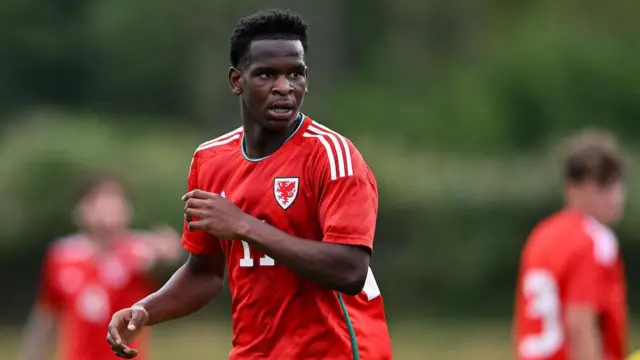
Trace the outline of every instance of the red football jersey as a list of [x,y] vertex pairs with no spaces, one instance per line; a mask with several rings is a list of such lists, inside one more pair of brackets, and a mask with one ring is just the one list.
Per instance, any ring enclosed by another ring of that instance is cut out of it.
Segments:
[[617,240],[613,232],[593,219],[575,211],[565,210],[543,221],[535,228],[527,242],[522,253],[516,299],[515,325],[517,358],[521,360],[561,360],[570,359],[564,314],[566,307],[572,305],[588,305],[597,310],[600,320],[600,327],[606,360],[622,360],[626,354],[627,322],[626,282]]
[[[48,251],[44,262],[43,275],[38,301],[40,305],[54,312],[60,322],[58,348],[60,360],[113,360],[118,359],[105,341],[107,328],[113,313],[118,310],[129,307],[152,291],[151,282],[144,274],[145,267],[149,264],[148,252],[143,242],[137,240],[135,234],[115,244],[108,250],[99,249],[89,240],[81,235],[74,235],[55,242]],[[135,348],[147,346],[145,334],[131,346]],[[146,351],[142,351],[140,356],[145,356]]]
[[[243,132],[241,128],[203,144],[195,152],[189,178],[189,190],[198,189],[221,194],[241,208],[245,212],[296,237],[339,244],[359,245],[372,250],[378,206],[377,186],[372,172],[349,140],[302,115],[297,130],[274,154],[262,159],[248,159],[243,152]],[[308,281],[242,241],[215,238],[201,231],[189,232],[184,224],[183,246],[192,254],[209,254],[221,251],[225,254],[232,301],[233,345],[229,358],[235,360],[274,359],[286,360],[313,359],[350,359],[391,360],[391,345],[380,292],[370,268],[363,292],[356,296],[343,295]]]

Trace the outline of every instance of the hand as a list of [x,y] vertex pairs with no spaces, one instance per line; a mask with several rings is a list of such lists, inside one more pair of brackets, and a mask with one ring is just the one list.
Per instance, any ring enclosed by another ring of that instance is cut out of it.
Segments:
[[165,224],[161,224],[151,228],[152,235],[156,235],[150,240],[152,246],[160,259],[168,261],[173,261],[179,259],[182,254],[179,234],[171,227]]
[[197,190],[193,190],[182,197],[185,202],[185,219],[188,223],[189,231],[201,230],[211,234],[219,238],[231,240],[239,238],[242,226],[247,222],[250,217],[231,202],[218,194]]
[[110,345],[116,356],[127,359],[135,358],[138,354],[138,351],[129,347],[129,345],[140,333],[148,320],[148,314],[146,310],[138,305],[131,308],[120,310],[114,314],[108,327],[107,341]]

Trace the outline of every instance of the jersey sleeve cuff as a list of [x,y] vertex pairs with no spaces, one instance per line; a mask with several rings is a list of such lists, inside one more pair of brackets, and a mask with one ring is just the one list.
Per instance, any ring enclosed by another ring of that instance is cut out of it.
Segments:
[[[191,241],[183,234],[181,241],[183,248],[192,254],[197,255],[211,255],[217,253],[217,246],[204,246],[195,243]],[[217,241],[216,239],[212,241]]]
[[328,233],[324,237],[323,241],[329,243],[339,244],[346,245],[361,246],[367,248],[371,252],[373,249],[373,243],[372,239],[369,239],[365,237],[360,236],[348,235],[341,235]]

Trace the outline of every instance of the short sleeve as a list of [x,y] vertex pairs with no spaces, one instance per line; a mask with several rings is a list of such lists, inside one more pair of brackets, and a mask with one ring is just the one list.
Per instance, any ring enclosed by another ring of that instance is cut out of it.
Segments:
[[[221,251],[220,242],[217,238],[201,230],[190,231],[186,219],[183,226],[183,232],[181,240],[183,247],[189,252],[195,255],[210,255]],[[196,153],[193,158],[191,164],[188,179],[188,191],[198,189],[198,178],[199,160]]]
[[323,232],[323,241],[332,243],[362,246],[372,251],[378,210],[378,198],[377,185],[373,174],[356,148],[342,137],[344,146],[341,154],[337,151],[333,153],[321,148],[317,157],[315,169],[319,187],[318,215],[321,228]]
[[588,306],[598,308],[600,304],[600,294],[602,293],[605,280],[602,266],[598,262],[596,258],[593,243],[588,239],[581,241],[577,249],[573,253],[568,268],[565,280],[566,290],[566,304]]
[[46,254],[42,265],[40,281],[37,300],[37,304],[54,312],[58,312],[62,308],[63,300],[62,294],[56,285],[55,278],[56,270],[52,252],[50,249]]

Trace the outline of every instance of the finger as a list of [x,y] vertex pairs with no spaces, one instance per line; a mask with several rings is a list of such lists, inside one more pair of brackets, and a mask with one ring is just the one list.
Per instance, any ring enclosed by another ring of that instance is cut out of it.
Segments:
[[109,333],[108,332],[106,339],[107,343],[111,346],[119,346],[119,345],[113,336]]
[[114,345],[116,346],[111,346],[112,351],[114,351],[115,355],[122,358],[127,358],[127,356],[128,356],[123,347],[124,346],[118,345]]
[[128,359],[134,358],[138,355],[138,351],[137,350],[126,347],[127,348],[116,348],[112,347],[112,349],[117,357]]
[[[185,215],[190,218],[203,218],[206,214],[207,213],[203,210],[199,209],[194,209],[190,208],[185,211]],[[187,221],[190,222],[192,221]]]
[[187,201],[188,199],[195,198],[202,198],[205,192],[198,189],[194,190],[193,190],[185,194],[182,198],[183,201]]
[[208,206],[209,201],[201,199],[193,198],[189,198],[185,203],[185,210],[189,208],[204,208]]
[[190,231],[199,230],[205,230],[206,226],[206,224],[204,221],[198,220],[200,221],[193,221],[188,223],[188,228]]
[[185,201],[193,197],[193,191],[191,191],[187,192],[187,193],[183,195],[181,199],[184,201]]
[[185,201],[192,198],[201,199],[209,199],[214,197],[218,195],[217,194],[204,191],[197,189],[190,192],[189,192],[183,196],[182,200]]
[[137,309],[133,311],[131,320],[129,322],[127,328],[130,331],[134,331],[143,325],[144,311],[146,311],[147,310]]
[[123,344],[123,342],[116,325],[110,324],[108,328],[108,332],[109,336],[107,339],[109,342],[110,338],[113,342],[109,343],[113,345],[116,344]]

